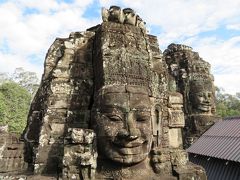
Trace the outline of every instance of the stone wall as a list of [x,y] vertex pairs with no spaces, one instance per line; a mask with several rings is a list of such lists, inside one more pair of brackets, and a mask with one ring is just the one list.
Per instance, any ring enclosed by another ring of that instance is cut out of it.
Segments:
[[27,171],[27,164],[24,160],[24,142],[20,140],[18,136],[16,134],[10,133],[7,132],[7,128],[4,128],[0,127],[0,135],[1,133],[0,140],[0,173],[23,173]]

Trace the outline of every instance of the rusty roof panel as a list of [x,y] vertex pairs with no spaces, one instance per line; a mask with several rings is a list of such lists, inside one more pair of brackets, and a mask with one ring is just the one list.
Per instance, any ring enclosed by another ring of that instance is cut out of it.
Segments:
[[222,121],[220,121],[215,124],[207,131],[193,144],[187,150],[187,152],[197,154],[213,157],[221,159],[229,160],[233,161],[240,162],[240,118],[233,118]]

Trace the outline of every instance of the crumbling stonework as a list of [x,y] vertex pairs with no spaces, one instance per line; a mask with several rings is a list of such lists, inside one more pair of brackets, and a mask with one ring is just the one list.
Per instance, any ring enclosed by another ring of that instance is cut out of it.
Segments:
[[[84,32],[71,33],[69,37],[64,39],[57,38],[50,48],[46,56],[41,84],[30,108],[27,125],[24,131],[25,147],[25,160],[28,164],[28,171],[32,172],[37,178],[43,175],[50,175],[54,178],[87,180],[88,179],[173,179],[206,179],[205,171],[200,167],[190,163],[187,154],[183,148],[182,131],[185,125],[185,117],[187,117],[187,128],[193,128],[188,117],[200,117],[193,103],[189,103],[193,98],[188,97],[190,85],[195,83],[194,78],[200,74],[188,69],[193,67],[200,62],[191,60],[199,56],[192,52],[190,47],[179,45],[171,45],[163,54],[159,48],[156,36],[146,34],[145,23],[131,8],[122,9],[116,6],[112,6],[108,9],[102,9],[103,23],[91,28]],[[174,53],[189,51],[191,58],[187,58],[187,66],[179,68],[183,58]],[[210,117],[214,111],[214,104],[210,105],[207,113],[200,113],[201,117]],[[203,88],[208,87],[208,83],[204,83]],[[205,123],[200,127],[206,127]],[[30,175],[25,177],[31,179]]]
[[67,133],[68,128],[88,128],[90,114],[89,107],[91,103],[91,97],[93,89],[93,85],[92,54],[92,44],[94,33],[92,32],[77,32],[70,34],[69,38],[63,39],[56,39],[52,46],[50,48],[46,56],[44,73],[42,79],[42,81],[31,106],[28,120],[28,124],[25,130],[25,138],[28,145],[28,162],[37,174],[47,173],[60,173],[62,170],[62,160],[64,152],[64,139]]
[[97,164],[96,163],[97,154],[96,141],[96,136],[93,130],[88,129],[74,128],[70,128],[69,127],[67,136],[65,138],[64,147],[63,168],[63,179],[94,179]]
[[24,142],[19,140],[19,137],[16,135],[12,133],[8,133],[8,127],[6,126],[0,126],[0,135],[1,133],[0,140],[0,173],[24,173],[27,169],[27,164],[24,160]]

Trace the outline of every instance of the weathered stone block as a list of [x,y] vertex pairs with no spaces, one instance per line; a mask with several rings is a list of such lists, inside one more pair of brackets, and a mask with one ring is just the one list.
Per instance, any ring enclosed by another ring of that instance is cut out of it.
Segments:
[[72,143],[77,144],[92,144],[95,138],[97,138],[94,136],[96,136],[93,130],[87,129],[76,128],[72,128],[67,131],[69,131],[71,135],[70,136],[72,140]]
[[70,94],[72,92],[73,86],[72,88],[71,84],[64,82],[55,82],[51,84],[51,87],[52,93],[57,94]]
[[176,150],[171,151],[171,161],[172,165],[183,167],[186,166],[189,161],[187,152],[184,150],[180,149],[176,149]]
[[69,135],[65,140],[64,154],[63,161],[64,168],[63,169],[63,178],[67,179],[69,177],[73,175],[78,174],[77,179],[90,179],[94,178],[95,174],[96,164],[96,160],[97,156],[95,135],[94,131],[89,129],[69,128]]
[[185,125],[185,123],[184,114],[182,110],[174,110],[169,108],[169,127],[184,127]]
[[93,76],[93,70],[91,64],[84,64],[76,63],[72,63],[69,70],[70,72],[70,77],[73,78],[87,79],[91,79]]
[[187,166],[184,167],[186,168],[180,167],[174,167],[173,169],[177,176],[179,180],[189,180],[196,179],[207,180],[207,178],[205,170],[201,167],[196,165],[190,164]]
[[171,148],[181,148],[182,146],[182,133],[180,128],[170,128],[169,131],[169,144]]
[[72,110],[74,111],[68,111],[67,118],[67,120],[69,127],[82,128],[88,128],[90,119],[90,112],[88,110],[84,111]]
[[62,134],[62,136],[65,134],[66,130],[66,124],[58,123],[51,123],[49,124],[51,131],[51,133],[54,135],[59,135],[60,138]]
[[64,94],[62,94],[62,96],[58,94],[59,95],[55,95],[49,98],[48,103],[51,106],[48,108],[55,109],[67,109],[70,105],[69,106],[70,98],[70,97]]
[[50,121],[48,122],[55,123],[59,123],[63,124],[66,123],[67,117],[67,109],[47,109],[47,111],[44,118],[46,118]]
[[55,78],[68,78],[69,76],[69,67],[60,67],[62,68],[59,67],[54,69],[53,70],[52,76]]

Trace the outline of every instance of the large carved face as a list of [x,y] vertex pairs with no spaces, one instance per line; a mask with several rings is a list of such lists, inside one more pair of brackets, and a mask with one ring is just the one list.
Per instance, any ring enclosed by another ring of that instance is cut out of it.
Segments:
[[145,91],[139,92],[107,92],[105,91],[102,95],[98,97],[97,102],[98,100],[94,118],[95,125],[95,129],[97,133],[98,149],[102,155],[111,160],[121,163],[128,164],[132,164],[140,162],[144,160],[149,154],[151,145],[152,139],[150,104],[150,98]]
[[194,110],[201,112],[206,112],[204,113],[211,112],[212,105],[213,101],[213,95],[211,91],[205,90],[206,91],[197,92],[192,95],[192,102]]

